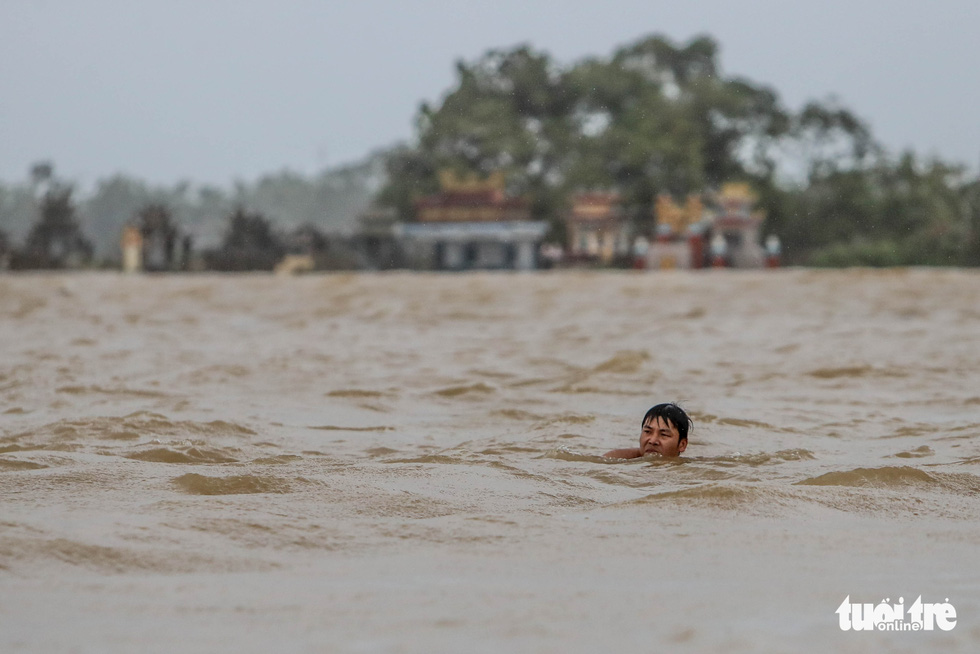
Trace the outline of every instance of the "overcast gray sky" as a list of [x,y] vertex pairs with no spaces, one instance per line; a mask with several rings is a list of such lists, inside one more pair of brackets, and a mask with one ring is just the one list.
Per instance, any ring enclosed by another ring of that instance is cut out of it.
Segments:
[[869,121],[875,133],[893,152],[906,147],[976,167],[980,156],[980,48],[980,3],[976,0],[811,0],[702,0],[690,3],[649,0],[421,0],[299,1],[0,0],[0,180],[24,180],[31,162],[52,159],[61,175],[86,186],[117,171],[162,184],[182,180],[223,184],[287,168],[306,173],[358,159],[373,149],[412,137],[412,119],[421,100],[437,100],[452,85],[454,60],[475,58],[488,49],[528,43],[566,63],[591,55],[609,55],[616,47],[655,32],[682,41],[704,32],[720,41],[723,72],[774,86],[786,104],[795,109],[807,99],[834,96]]

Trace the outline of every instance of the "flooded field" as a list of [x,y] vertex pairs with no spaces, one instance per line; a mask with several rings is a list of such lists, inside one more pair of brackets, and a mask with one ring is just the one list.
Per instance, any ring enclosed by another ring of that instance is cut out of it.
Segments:
[[[980,274],[956,270],[774,272],[334,275],[281,278],[262,275],[125,277],[114,274],[0,276],[0,652],[262,651],[329,652],[862,651],[978,650],[980,637]],[[954,630],[911,633],[844,633],[835,612],[844,599],[869,603],[921,596],[923,602],[950,602],[958,617]],[[678,401],[695,419],[689,447],[680,460],[607,460],[603,451],[635,445],[644,411],[661,401]]]

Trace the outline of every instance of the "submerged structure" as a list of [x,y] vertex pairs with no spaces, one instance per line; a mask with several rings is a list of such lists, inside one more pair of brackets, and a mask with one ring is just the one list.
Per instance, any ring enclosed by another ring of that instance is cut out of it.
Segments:
[[712,265],[737,268],[755,268],[762,267],[767,259],[760,243],[759,229],[765,217],[765,212],[755,210],[757,197],[748,184],[730,183],[723,185],[715,200],[717,208],[710,218]]
[[657,198],[654,209],[654,215],[656,222],[656,236],[646,252],[646,267],[653,269],[694,268],[702,268],[705,264],[704,245],[705,241],[706,221],[705,209],[700,196],[690,194],[683,205],[676,204],[670,196],[662,194]]
[[607,265],[612,263],[615,258],[628,255],[630,249],[628,221],[619,195],[613,192],[586,192],[573,195],[570,211],[564,216],[568,245],[568,260],[572,263],[597,263]]
[[654,211],[657,226],[655,241],[651,243],[646,256],[646,265],[653,269],[719,267],[744,268],[758,268],[773,263],[772,254],[768,258],[759,240],[759,229],[765,217],[764,212],[755,210],[757,196],[746,183],[727,183],[716,193],[707,195],[703,200],[701,195],[690,195],[683,204],[678,204],[669,195],[658,196]]
[[506,195],[503,173],[497,172],[484,179],[473,177],[460,178],[450,170],[439,174],[440,192],[420,199],[415,204],[415,222],[397,224],[391,230],[402,245],[410,266],[425,269],[448,270],[500,269],[531,270],[538,266],[538,249],[548,229],[547,222],[531,220],[529,206],[525,199]]

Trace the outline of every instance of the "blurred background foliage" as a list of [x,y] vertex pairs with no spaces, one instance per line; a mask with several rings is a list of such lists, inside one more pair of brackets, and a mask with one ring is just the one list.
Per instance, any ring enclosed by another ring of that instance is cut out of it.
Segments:
[[[238,182],[230,189],[207,185],[198,186],[185,182],[169,186],[157,186],[120,174],[98,181],[87,195],[75,201],[75,211],[87,237],[91,239],[97,258],[118,260],[120,234],[123,226],[149,207],[166,207],[172,221],[193,236],[196,249],[219,246],[224,242],[231,216],[240,210],[269,217],[276,230],[289,231],[309,224],[327,233],[349,233],[354,231],[357,215],[369,205],[381,182],[384,168],[384,153],[376,153],[355,164],[325,171],[319,175],[307,176],[288,171],[262,177],[253,183]],[[0,184],[0,231],[6,232],[9,242],[22,243],[38,219],[38,212],[47,191],[33,183]]]
[[[716,188],[725,181],[748,181],[758,193],[767,217],[762,233],[781,237],[786,263],[829,266],[980,265],[980,182],[958,165],[905,152],[893,155],[876,141],[868,124],[834,99],[809,102],[796,112],[784,106],[774,88],[721,73],[718,44],[707,35],[679,44],[657,34],[619,48],[609,57],[588,58],[565,66],[529,46],[490,51],[473,61],[457,61],[455,83],[438,102],[422,102],[415,119],[416,129],[412,141],[373,153],[360,162],[311,176],[286,171],[226,189],[185,183],[158,187],[120,174],[100,181],[76,204],[66,198],[91,252],[101,259],[117,259],[120,227],[149,205],[166,206],[174,221],[194,236],[196,247],[229,247],[230,234],[249,234],[246,217],[269,219],[265,252],[281,253],[283,235],[303,228],[333,235],[354,232],[358,215],[372,203],[393,209],[402,220],[412,220],[414,200],[438,190],[438,171],[449,168],[463,174],[505,171],[509,192],[530,199],[533,217],[552,222],[552,239],[561,240],[561,217],[572,193],[584,190],[616,190],[623,196],[637,234],[653,234],[652,204],[660,192],[680,197]],[[0,248],[9,250],[38,235],[42,204],[51,201],[52,166],[42,163],[33,168],[29,182],[0,185]]]
[[717,187],[725,181],[750,181],[768,218],[762,230],[781,237],[787,263],[823,265],[980,265],[980,191],[961,166],[918,158],[911,151],[890,157],[864,121],[834,99],[810,102],[795,113],[783,106],[775,90],[743,78],[721,74],[716,41],[705,35],[679,45],[662,36],[651,36],[621,48],[607,58],[587,59],[563,68],[546,54],[527,47],[490,51],[474,62],[458,62],[456,84],[438,105],[423,104],[418,112],[416,143],[393,151],[388,159],[388,180],[378,199],[408,217],[413,199],[437,189],[436,171],[445,168],[484,174],[504,169],[512,193],[530,196],[536,217],[553,221],[556,234],[572,191],[616,189],[624,196],[638,232],[652,234],[652,205],[657,194],[669,193],[679,197]]

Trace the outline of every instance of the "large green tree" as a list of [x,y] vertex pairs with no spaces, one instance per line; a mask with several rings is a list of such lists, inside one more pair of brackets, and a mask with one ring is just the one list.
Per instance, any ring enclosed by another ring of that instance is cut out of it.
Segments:
[[474,61],[457,63],[457,80],[441,102],[419,107],[415,142],[389,153],[387,183],[377,199],[397,210],[403,219],[411,219],[415,199],[438,190],[437,175],[443,168],[470,175],[504,171],[511,192],[530,198],[534,217],[552,219],[556,228],[571,192],[594,189],[620,192],[639,232],[651,229],[651,205],[659,192],[677,196],[711,190],[728,181],[749,181],[767,215],[764,231],[782,237],[788,262],[836,265],[980,264],[980,182],[965,180],[962,168],[937,161],[922,162],[911,153],[891,158],[874,139],[869,125],[835,99],[808,102],[797,112],[786,110],[772,88],[721,72],[717,42],[703,35],[680,45],[655,34],[620,48],[608,57],[593,57],[564,67],[530,46],[491,51]]
[[622,193],[638,219],[646,218],[657,192],[684,195],[737,176],[770,176],[775,166],[774,143],[790,129],[790,120],[773,91],[743,79],[725,78],[719,71],[716,42],[704,35],[679,46],[662,36],[651,36],[619,49],[609,58],[591,58],[563,68],[544,53],[523,46],[507,51],[493,50],[472,63],[458,62],[456,84],[439,105],[422,104],[417,117],[417,139],[414,145],[394,152],[389,160],[389,182],[380,195],[381,202],[396,207],[405,218],[411,216],[414,199],[437,190],[437,173],[442,169],[481,174],[504,170],[511,191],[529,197],[535,218],[556,218],[571,191],[590,189],[615,189]]

